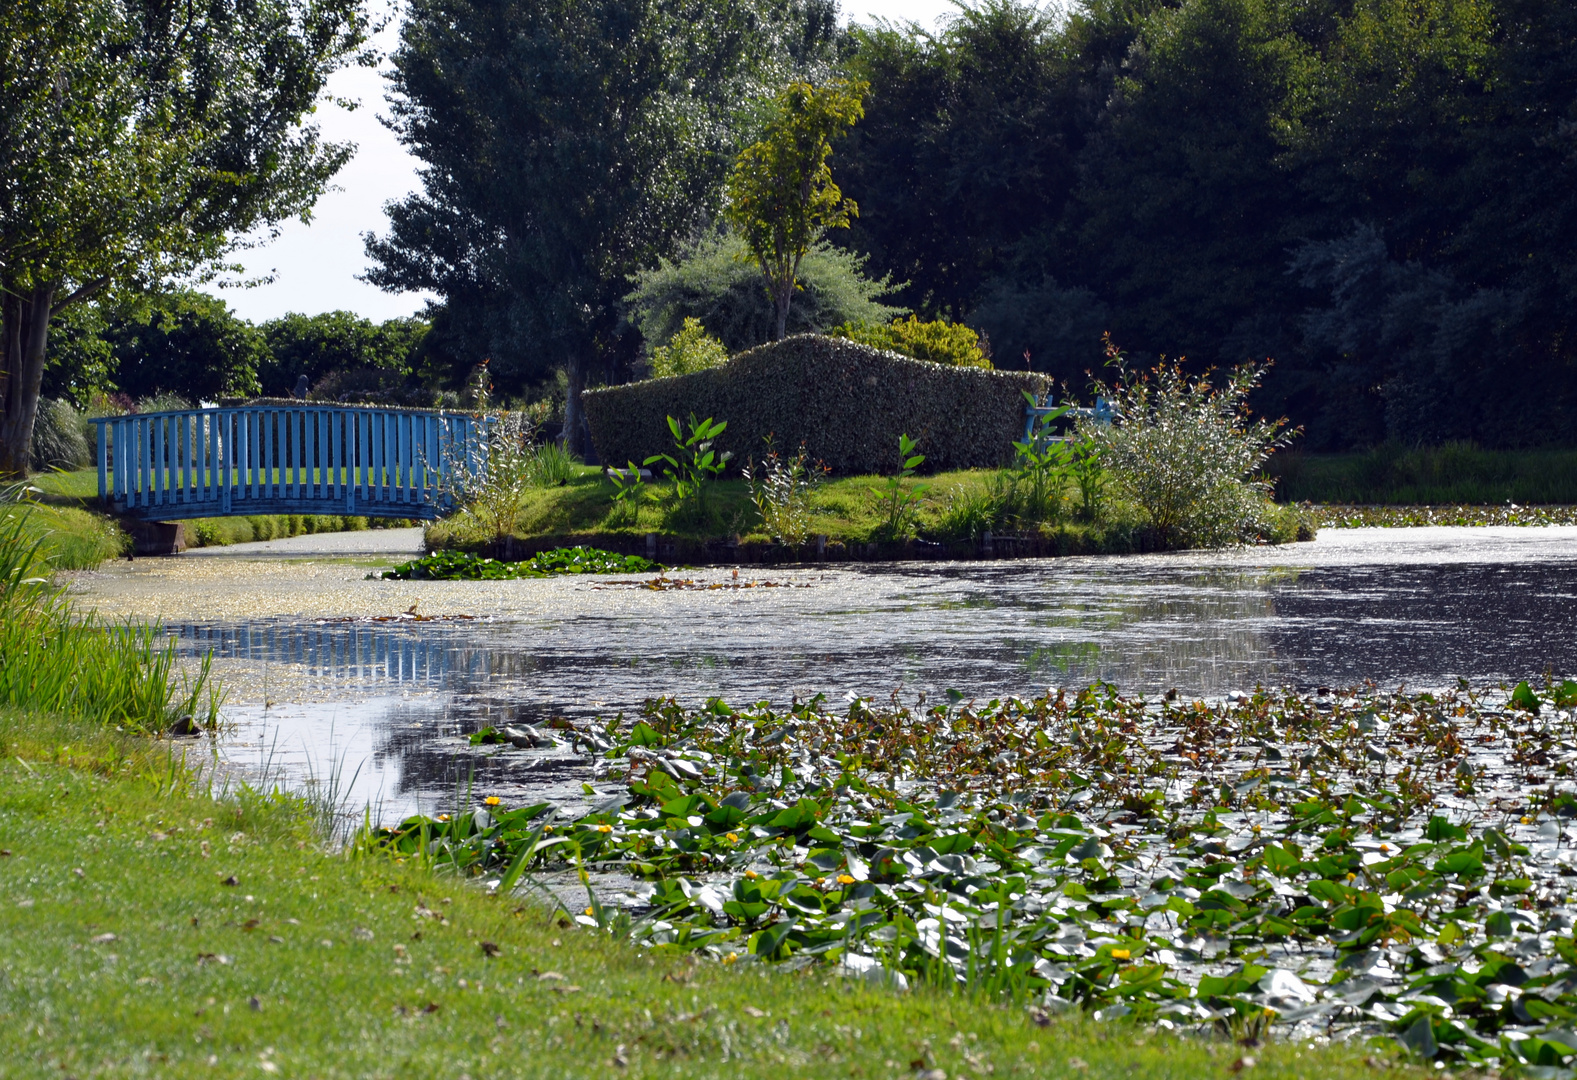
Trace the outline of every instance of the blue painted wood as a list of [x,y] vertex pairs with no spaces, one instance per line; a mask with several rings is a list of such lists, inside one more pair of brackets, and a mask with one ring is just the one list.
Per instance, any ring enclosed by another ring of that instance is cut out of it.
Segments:
[[[1032,439],[1037,443],[1049,439],[1056,440],[1068,438],[1072,436],[1055,436],[1044,430],[1047,419],[1064,408],[1047,404],[1026,405],[1026,419],[1022,442],[1030,443]],[[1060,414],[1072,418],[1082,418],[1091,419],[1098,423],[1111,424],[1118,416],[1105,398],[1098,398],[1094,407],[1068,407]]]
[[300,404],[186,410],[96,419],[99,496],[120,512],[148,520],[277,513],[340,514],[432,520],[454,510],[457,482],[480,476],[485,467],[487,422],[468,416],[422,410],[388,410]]

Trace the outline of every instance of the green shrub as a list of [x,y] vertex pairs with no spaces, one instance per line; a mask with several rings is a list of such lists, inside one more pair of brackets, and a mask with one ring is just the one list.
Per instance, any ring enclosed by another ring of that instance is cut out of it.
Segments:
[[727,362],[728,353],[722,342],[708,334],[698,319],[686,316],[682,327],[670,340],[667,345],[652,347],[649,361],[651,377],[658,378],[682,375],[717,367]]
[[[733,354],[774,340],[776,305],[765,289],[759,268],[750,260],[746,246],[739,238],[720,233],[703,239],[678,262],[661,261],[657,267],[634,275],[635,289],[625,297],[630,319],[639,329],[648,348],[670,341],[688,318],[695,318]],[[864,257],[822,242],[813,247],[799,266],[799,286],[789,317],[789,333],[823,332],[845,323],[884,324],[907,310],[880,302],[896,289],[886,276],[875,281],[863,275]]]
[[980,336],[972,327],[942,319],[924,323],[912,315],[905,319],[896,319],[890,325],[846,324],[832,331],[832,336],[845,338],[877,348],[897,352],[917,359],[949,365],[992,369],[993,365],[982,347]]
[[32,467],[40,471],[54,469],[72,470],[85,467],[91,462],[90,447],[83,419],[70,403],[62,399],[41,398],[38,403],[31,447]]
[[1136,378],[1121,366],[1121,354],[1111,350],[1121,374],[1115,386],[1097,383],[1096,390],[1111,402],[1119,416],[1115,425],[1081,420],[1080,431],[1099,451],[1100,460],[1119,492],[1139,508],[1162,547],[1190,546],[1217,547],[1259,537],[1273,530],[1270,484],[1250,478],[1288,437],[1278,434],[1285,421],[1250,420],[1246,399],[1264,370],[1250,366],[1237,367],[1218,388],[1206,376],[1190,381],[1178,365],[1164,363]]
[[739,354],[723,367],[670,379],[588,390],[582,399],[599,459],[606,463],[643,460],[666,451],[671,443],[666,417],[689,415],[727,417],[730,427],[716,442],[741,462],[772,434],[780,445],[800,446],[838,475],[882,474],[891,468],[892,449],[901,434],[910,433],[925,447],[927,471],[1000,466],[1010,459],[1024,425],[1023,391],[1045,392],[1045,377],[1029,373],[950,367],[893,355],[844,339],[801,335]]

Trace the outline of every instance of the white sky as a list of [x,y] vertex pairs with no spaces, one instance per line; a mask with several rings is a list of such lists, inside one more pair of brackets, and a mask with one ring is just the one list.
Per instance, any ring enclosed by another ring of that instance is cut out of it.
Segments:
[[[359,151],[335,180],[336,188],[319,199],[311,223],[286,222],[278,238],[261,247],[238,253],[249,276],[273,275],[273,283],[250,288],[226,288],[219,293],[240,316],[258,323],[293,311],[308,314],[344,309],[375,320],[414,314],[427,298],[420,294],[389,294],[356,278],[368,269],[361,234],[386,231],[385,205],[416,188],[416,163],[377,118],[384,109],[382,74],[372,69],[353,68],[337,73],[330,82],[331,95],[361,102],[353,112],[331,104],[320,107],[317,119],[327,140],[356,142]],[[841,5],[847,22],[882,18],[934,25],[938,16],[956,9],[950,0],[844,0]],[[393,26],[380,36],[379,47],[387,53],[398,42]]]

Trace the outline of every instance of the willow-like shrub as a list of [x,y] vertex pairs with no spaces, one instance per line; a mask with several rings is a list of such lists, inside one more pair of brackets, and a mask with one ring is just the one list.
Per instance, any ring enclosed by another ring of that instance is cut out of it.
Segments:
[[1114,385],[1096,384],[1096,392],[1112,404],[1118,415],[1115,423],[1081,420],[1080,431],[1118,492],[1140,510],[1162,547],[1221,547],[1248,540],[1272,530],[1275,513],[1270,484],[1254,478],[1271,454],[1298,432],[1284,430],[1286,420],[1252,419],[1246,400],[1265,370],[1248,364],[1231,370],[1217,385],[1208,374],[1191,380],[1177,364],[1162,363],[1146,372],[1134,373],[1123,367],[1121,354],[1107,345],[1121,375]]

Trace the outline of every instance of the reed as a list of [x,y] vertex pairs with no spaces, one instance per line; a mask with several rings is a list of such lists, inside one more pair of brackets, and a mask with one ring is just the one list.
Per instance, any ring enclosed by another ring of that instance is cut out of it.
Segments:
[[105,622],[92,615],[78,616],[63,591],[46,576],[51,565],[29,519],[35,510],[21,499],[18,489],[0,492],[0,705],[94,719],[132,732],[157,733],[179,728],[217,727],[220,696],[206,656],[194,675],[179,670],[174,645],[157,625]]

